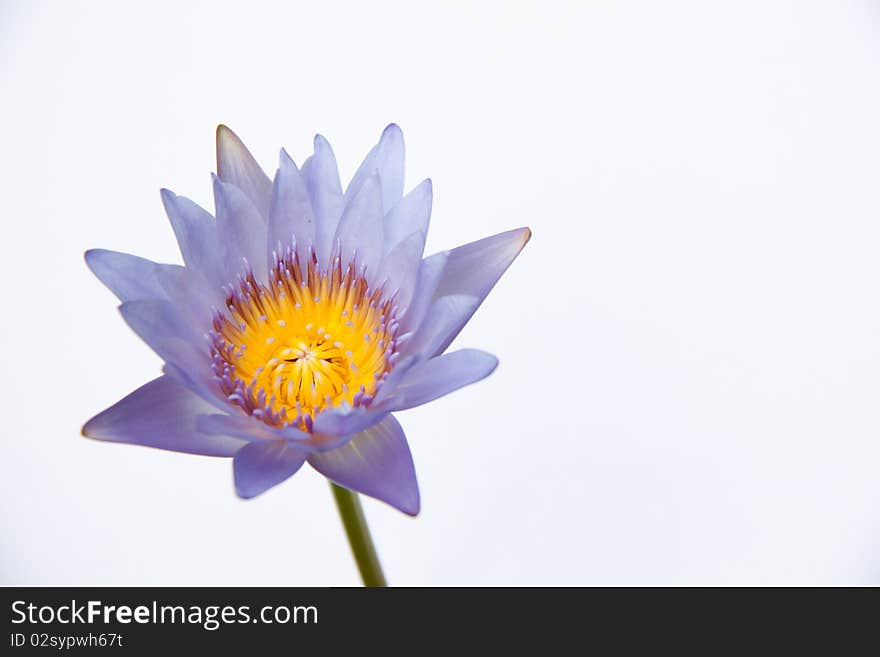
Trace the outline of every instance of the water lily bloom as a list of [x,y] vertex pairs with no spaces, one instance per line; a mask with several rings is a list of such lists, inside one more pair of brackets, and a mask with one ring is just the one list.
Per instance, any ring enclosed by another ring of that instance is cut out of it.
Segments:
[[427,179],[404,195],[404,144],[401,130],[392,123],[366,157],[346,189],[342,188],[332,147],[321,135],[314,139],[314,152],[299,168],[283,149],[274,181],[267,176],[234,133],[222,125],[217,130],[217,175],[213,177],[215,216],[185,198],[163,189],[161,196],[186,265],[160,264],[129,254],[100,249],[87,251],[84,258],[95,275],[119,298],[122,318],[164,361],[163,373],[87,422],[82,433],[91,438],[202,455],[232,457],[235,488],[240,497],[251,498],[290,477],[306,462],[339,486],[377,498],[411,515],[418,513],[420,500],[413,463],[404,433],[391,413],[423,404],[489,375],[497,365],[495,356],[473,349],[445,351],[529,239],[528,228],[515,229],[424,258],[423,253],[432,205],[432,182]]

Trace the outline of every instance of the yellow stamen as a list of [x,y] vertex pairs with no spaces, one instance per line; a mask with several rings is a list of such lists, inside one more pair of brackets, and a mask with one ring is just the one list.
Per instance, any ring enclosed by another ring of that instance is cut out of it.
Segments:
[[270,272],[268,286],[257,282],[252,275],[245,276],[227,298],[227,313],[215,317],[212,350],[214,367],[225,393],[254,415],[273,425],[291,425],[311,430],[311,422],[320,411],[346,403],[355,406],[370,402],[382,377],[390,370],[394,344],[395,324],[390,300],[383,299],[381,290],[371,290],[362,275],[357,275],[350,264],[344,272],[338,257],[328,272],[318,273],[313,257],[304,268],[292,250],[287,256],[277,261]]

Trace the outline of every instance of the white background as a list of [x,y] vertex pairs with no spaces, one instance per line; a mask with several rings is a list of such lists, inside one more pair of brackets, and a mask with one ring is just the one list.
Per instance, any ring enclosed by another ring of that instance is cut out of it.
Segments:
[[390,581],[396,584],[675,584],[880,583],[880,45],[880,8],[870,3],[445,2],[434,3],[251,3],[3,2],[0,6],[0,173],[2,237],[0,583],[344,585],[359,582],[325,481],[308,468],[253,502],[234,497],[230,461],[90,441],[78,435],[82,422],[158,373],[160,362],[119,319],[113,298],[85,268],[81,252],[97,245],[170,262],[179,258],[157,191],[164,185],[211,208],[214,127],[229,124],[271,173],[282,145],[301,163],[316,131],[330,138],[346,181],[388,121],[401,124],[408,143],[407,189],[430,175],[436,192],[429,252],[526,224],[535,236],[456,343],[495,352],[502,366],[486,381],[399,416],[412,445],[422,493],[422,514],[413,520],[373,500],[364,502]]

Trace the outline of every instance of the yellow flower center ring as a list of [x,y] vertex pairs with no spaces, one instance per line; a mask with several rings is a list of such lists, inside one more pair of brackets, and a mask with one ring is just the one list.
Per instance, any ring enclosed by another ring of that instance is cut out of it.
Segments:
[[267,285],[257,281],[250,272],[241,276],[236,284],[226,290],[226,312],[216,311],[210,336],[214,374],[228,399],[252,415],[274,426],[291,426],[310,431],[315,415],[326,408],[347,405],[354,407],[368,405],[396,360],[395,343],[397,324],[392,299],[385,299],[382,289],[370,288],[363,270],[357,272],[353,263],[345,265],[337,255],[328,271],[319,272],[314,254],[302,259],[291,246],[282,257],[274,256]]

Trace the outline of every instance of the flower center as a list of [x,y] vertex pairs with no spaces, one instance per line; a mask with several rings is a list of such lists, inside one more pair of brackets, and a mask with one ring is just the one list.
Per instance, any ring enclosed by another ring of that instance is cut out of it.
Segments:
[[226,312],[216,311],[210,338],[214,374],[227,398],[250,414],[274,426],[293,426],[310,431],[315,415],[326,408],[346,404],[357,407],[369,404],[396,359],[395,340],[397,325],[392,300],[384,298],[382,289],[370,288],[363,272],[357,273],[353,264],[344,265],[337,256],[328,271],[318,272],[314,256],[303,263],[292,246],[283,257],[275,257],[267,284],[259,283],[250,272],[240,277],[236,285],[226,290]]

